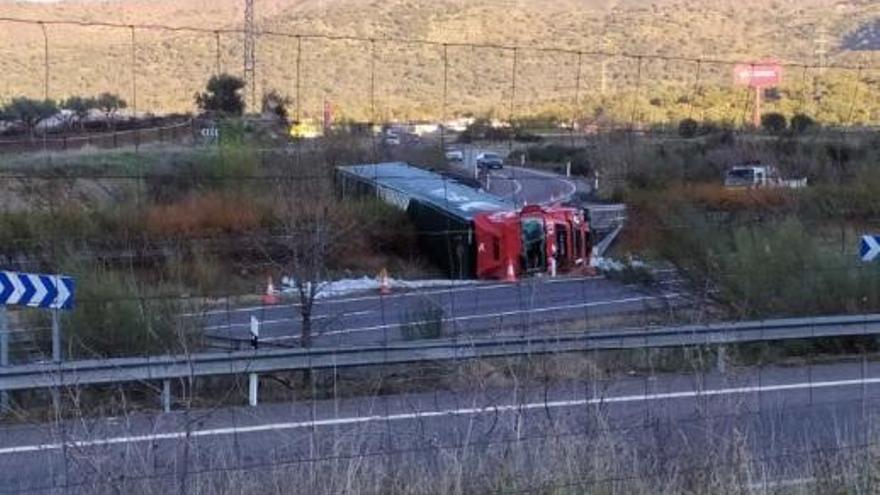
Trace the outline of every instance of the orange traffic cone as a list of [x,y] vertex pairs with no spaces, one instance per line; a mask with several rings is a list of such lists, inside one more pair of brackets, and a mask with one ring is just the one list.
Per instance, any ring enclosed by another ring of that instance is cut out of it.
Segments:
[[391,292],[391,287],[389,278],[387,270],[383,267],[379,274],[379,291],[381,295],[389,295]]
[[270,275],[267,280],[267,285],[265,293],[262,297],[262,302],[266,305],[273,305],[279,303],[279,297],[276,293],[272,277]]
[[517,282],[516,272],[512,260],[508,260],[507,270],[506,275],[503,281],[508,282]]

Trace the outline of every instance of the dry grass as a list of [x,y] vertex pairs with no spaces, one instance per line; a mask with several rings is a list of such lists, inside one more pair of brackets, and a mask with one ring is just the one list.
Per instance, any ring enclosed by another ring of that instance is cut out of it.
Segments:
[[[615,2],[600,0],[556,0],[552,2],[502,2],[497,0],[420,2],[397,0],[383,2],[306,0],[297,2],[270,0],[257,5],[258,27],[276,31],[388,38],[412,38],[459,43],[486,43],[574,47],[585,50],[705,57],[735,60],[771,56],[786,60],[813,62],[819,23],[834,38],[859,26],[872,12],[870,3],[827,0],[730,1],[666,0]],[[192,97],[216,68],[214,35],[140,30],[137,35],[138,107],[155,111],[192,111]],[[72,94],[92,95],[103,91],[116,92],[131,101],[129,31],[124,29],[55,27],[50,28],[50,96],[57,98]],[[366,119],[371,105],[367,89],[371,53],[368,44],[310,39],[304,44],[301,108],[304,115],[319,119],[324,97],[336,104],[338,116]],[[187,25],[208,28],[239,27],[241,16],[240,5],[230,2],[141,0],[126,2],[125,8],[99,2],[4,3],[4,15],[27,18],[101,20],[112,22]],[[442,80],[441,57],[438,47],[377,45],[377,110],[380,120],[439,117]],[[450,47],[449,99],[450,110],[506,113],[511,59],[509,51]],[[697,68],[693,62],[644,61],[638,78],[635,59],[614,59],[607,66],[609,93],[641,87],[644,102],[639,118],[648,121],[666,120],[666,111],[687,116],[690,105],[673,103],[676,98],[653,88],[692,89]],[[517,94],[521,107],[535,113],[547,111],[569,116],[573,96],[575,56],[568,54],[520,54]],[[4,95],[42,96],[42,36],[38,26],[7,24],[0,32],[0,66],[5,78]],[[258,42],[257,92],[273,87],[293,97],[295,42],[289,38],[265,37]],[[240,73],[242,56],[241,35],[222,35],[219,59],[221,70]],[[583,59],[582,96],[598,93],[602,60],[588,55]],[[703,65],[699,83],[708,87],[730,86],[730,66]],[[834,51],[829,60],[857,65],[860,54]],[[632,112],[630,100],[613,97],[606,104],[629,116]],[[718,120],[724,104],[702,111],[701,119]],[[657,96],[662,102],[660,106],[647,103]],[[787,103],[787,114],[796,103]]]
[[252,200],[232,194],[214,193],[192,194],[185,199],[169,205],[153,205],[146,214],[146,232],[156,237],[177,236],[206,237],[226,233],[242,233],[258,230],[264,217],[258,205]]
[[708,210],[725,211],[742,211],[746,210],[765,211],[780,207],[789,206],[793,203],[792,192],[788,190],[771,188],[757,189],[741,188],[737,189],[726,188],[719,184],[707,184],[703,183],[674,187],[668,191],[669,197],[676,197],[693,203]]

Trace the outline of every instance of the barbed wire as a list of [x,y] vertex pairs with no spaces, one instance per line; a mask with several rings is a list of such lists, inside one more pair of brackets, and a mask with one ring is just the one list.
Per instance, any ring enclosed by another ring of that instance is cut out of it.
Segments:
[[[321,33],[291,32],[261,29],[255,29],[254,34],[258,36],[271,36],[295,39],[313,39],[333,41],[353,41],[367,43],[391,43],[430,46],[435,47],[454,47],[484,49],[493,49],[510,52],[517,51],[531,51],[541,53],[553,53],[614,58],[620,57],[634,59],[687,62],[707,64],[730,65],[741,63],[739,60],[659,54],[654,54],[588,49],[573,47],[559,47],[497,43],[459,42],[388,36],[337,35]],[[0,22],[5,22],[38,26],[54,26],[105,27],[130,30],[134,29],[143,30],[197,33],[214,36],[218,34],[245,34],[244,28],[214,28],[157,24],[120,23],[104,21],[93,21],[25,18],[2,16]],[[822,64],[792,61],[788,62],[782,61],[780,66],[796,68],[858,70],[863,65]]]

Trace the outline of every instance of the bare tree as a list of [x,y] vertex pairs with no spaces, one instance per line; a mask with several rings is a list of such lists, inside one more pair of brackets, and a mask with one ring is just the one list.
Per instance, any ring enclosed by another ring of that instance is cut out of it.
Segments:
[[308,200],[304,200],[298,209],[299,214],[288,222],[287,229],[288,235],[286,244],[287,252],[286,270],[292,278],[300,301],[301,331],[300,339],[302,347],[310,347],[312,343],[312,316],[315,302],[320,292],[322,285],[328,278],[327,260],[334,240],[331,231],[328,205],[322,204],[310,205]]
[[275,264],[290,278],[299,300],[299,314],[301,321],[300,343],[304,347],[312,346],[313,339],[312,317],[315,303],[331,274],[330,267],[341,243],[354,229],[354,222],[346,211],[346,205],[342,204],[333,192],[332,169],[319,157],[298,157],[288,156],[283,170],[277,172],[282,179],[277,182],[278,200],[276,210],[281,218],[281,225],[284,230],[281,243],[272,257]]

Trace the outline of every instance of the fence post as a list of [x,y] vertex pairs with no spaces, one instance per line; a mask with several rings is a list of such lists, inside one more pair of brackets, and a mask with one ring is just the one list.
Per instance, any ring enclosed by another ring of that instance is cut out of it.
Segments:
[[171,410],[171,382],[168,378],[162,381],[162,401],[163,411],[168,414]]
[[259,382],[257,373],[249,373],[249,406],[253,407],[257,406],[258,402],[258,390]]
[[[5,306],[0,306],[0,367],[7,367],[9,364],[9,340],[7,315]],[[0,414],[2,414],[9,410],[9,394],[6,390],[0,392]]]
[[54,362],[59,363],[62,361],[61,336],[61,326],[59,312],[57,309],[52,311],[52,353]]

